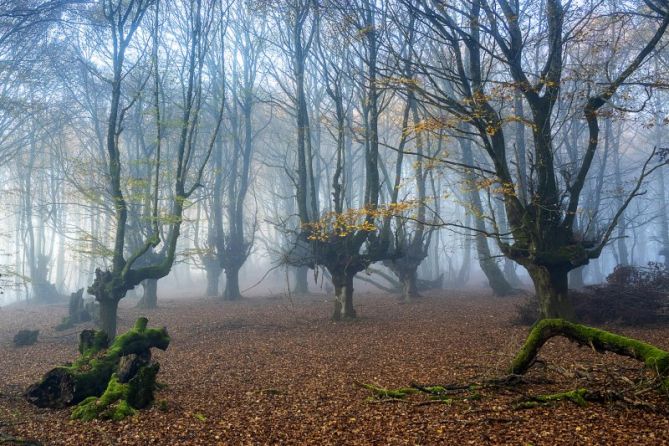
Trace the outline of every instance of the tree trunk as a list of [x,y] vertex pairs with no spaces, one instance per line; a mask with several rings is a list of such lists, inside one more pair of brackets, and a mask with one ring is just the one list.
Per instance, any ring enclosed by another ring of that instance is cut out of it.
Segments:
[[659,224],[660,234],[659,239],[662,245],[659,255],[663,256],[665,265],[669,267],[669,217],[668,212],[669,208],[667,205],[665,187],[664,169],[659,169],[657,176],[659,184],[659,207],[658,207],[660,226]]
[[523,285],[523,283],[518,276],[515,267],[514,261],[508,258],[505,258],[504,263],[504,275],[507,281],[512,287],[517,288],[521,288]]
[[157,287],[158,279],[147,279],[142,282],[142,286],[144,291],[143,295],[137,305],[138,308],[149,309],[153,309],[157,308]]
[[458,272],[455,282],[455,287],[464,287],[468,282],[470,277],[471,269],[471,238],[468,233],[464,238],[463,242],[463,246],[464,252],[462,259],[462,263]]
[[410,302],[419,296],[418,288],[417,283],[417,267],[407,271],[403,271],[400,276],[400,278],[402,285],[402,297],[404,302]]
[[309,293],[308,280],[308,267],[301,266],[294,268],[294,286],[292,292],[297,295],[304,295]]
[[354,275],[350,274],[345,271],[336,271],[332,273],[332,279],[335,290],[335,294],[333,320],[337,321],[341,320],[354,319],[356,318],[356,313],[353,304],[353,279]]
[[[475,240],[476,248],[480,266],[486,277],[494,295],[499,296],[509,295],[514,293],[513,287],[509,284],[497,263],[492,256],[485,233],[487,229],[484,217],[485,214],[476,182],[476,176],[471,172],[466,172],[465,179],[470,189],[469,196],[469,204],[471,207],[473,224],[476,231]],[[471,141],[461,138],[460,143],[462,150],[464,162],[469,165],[474,165],[475,163],[471,147]],[[503,226],[506,226],[506,220],[504,219]]]
[[488,280],[488,282],[495,296],[506,296],[514,293],[514,288],[509,284],[494,258],[492,259],[486,236],[477,233],[476,238],[477,251],[479,258],[479,263],[481,268]]
[[549,268],[545,266],[532,266],[527,268],[529,274],[533,281],[539,302],[541,314],[542,318],[560,318],[568,320],[574,320],[574,313],[571,304],[568,299],[568,269],[563,267],[557,267]]
[[101,299],[96,296],[96,298],[100,304],[100,313],[101,327],[103,332],[106,333],[109,339],[114,339],[116,335],[118,304],[120,299],[117,299],[111,296]]
[[206,278],[207,282],[206,297],[219,297],[219,286],[221,271],[221,269],[217,267],[206,268]]
[[235,266],[234,267],[230,267],[225,270],[226,280],[225,288],[223,298],[226,301],[235,301],[241,299],[241,295],[239,287],[239,268]]

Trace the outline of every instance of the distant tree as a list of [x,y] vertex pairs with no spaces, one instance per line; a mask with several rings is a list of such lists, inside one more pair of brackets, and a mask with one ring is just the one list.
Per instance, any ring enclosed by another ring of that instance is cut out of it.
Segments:
[[30,99],[24,96],[22,87],[39,80],[44,81],[45,69],[44,61],[47,57],[47,52],[51,50],[48,32],[63,16],[72,5],[83,2],[83,0],[52,0],[48,1],[28,0],[0,0],[0,74],[0,166],[9,161],[14,154],[27,144],[26,133],[20,130],[25,119],[32,112]]
[[247,223],[245,207],[252,178],[251,169],[256,141],[259,131],[256,127],[265,124],[259,123],[254,115],[255,107],[259,101],[257,97],[257,85],[262,74],[259,70],[265,45],[267,24],[261,10],[254,10],[239,3],[236,8],[231,31],[234,36],[232,47],[232,57],[241,63],[234,63],[231,68],[230,95],[227,111],[231,138],[223,144],[228,147],[227,165],[224,171],[224,184],[227,211],[222,233],[223,239],[216,242],[218,260],[225,273],[226,279],[223,300],[238,300],[241,296],[239,285],[239,272],[251,252],[257,223]]

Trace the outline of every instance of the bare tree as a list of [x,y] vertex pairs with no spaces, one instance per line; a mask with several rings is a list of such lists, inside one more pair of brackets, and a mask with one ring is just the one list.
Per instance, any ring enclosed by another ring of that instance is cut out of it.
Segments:
[[[160,77],[156,56],[158,17],[160,9],[154,0],[135,0],[128,2],[118,2],[109,0],[103,3],[103,15],[111,35],[112,49],[110,56],[112,72],[109,110],[106,135],[106,153],[109,170],[108,177],[114,211],[115,233],[113,243],[111,268],[104,271],[97,268],[95,280],[88,290],[101,304],[102,329],[111,337],[115,336],[118,301],[125,296],[126,292],[147,279],[158,279],[168,274],[174,262],[186,201],[200,185],[199,181],[220,127],[222,109],[198,164],[197,154],[199,113],[203,103],[203,65],[208,48],[207,35],[211,28],[214,14],[212,5],[204,5],[201,0],[181,4],[188,45],[185,49],[182,69],[184,77],[182,112],[176,144],[174,181],[167,235],[164,241],[164,258],[158,263],[139,266],[137,262],[145,253],[161,244],[158,209],[163,133],[159,96]],[[121,153],[125,148],[119,143],[127,111],[136,103],[136,95],[129,98],[123,87],[129,69],[126,65],[126,57],[137,31],[145,21],[145,15],[153,8],[156,15],[152,34],[153,56],[153,70],[156,130],[156,145],[154,159],[155,172],[151,208],[152,232],[140,248],[126,255],[128,220],[128,205],[121,186],[122,174]]]
[[[630,201],[639,194],[643,179],[660,165],[651,166],[653,158],[647,158],[637,181],[607,226],[595,239],[587,240],[573,230],[581,196],[599,144],[599,112],[605,104],[611,102],[622,85],[634,81],[634,75],[658,46],[669,24],[669,6],[663,1],[644,1],[647,14],[637,15],[635,11],[616,10],[616,15],[624,15],[647,26],[654,25],[654,32],[631,54],[617,54],[615,67],[603,64],[599,69],[606,70],[599,78],[591,77],[580,85],[585,99],[576,103],[588,128],[587,143],[578,164],[562,179],[556,161],[553,129],[560,116],[555,107],[565,86],[566,64],[578,49],[578,42],[572,36],[587,28],[596,18],[597,6],[575,9],[574,5],[564,5],[558,0],[546,0],[545,6],[530,2],[471,0],[456,6],[437,1],[423,0],[408,5],[444,49],[443,59],[438,62],[423,60],[417,69],[428,84],[421,92],[425,100],[449,112],[455,119],[467,122],[472,135],[476,135],[491,164],[490,168],[479,166],[468,166],[494,179],[504,203],[510,229],[510,234],[502,234],[497,230],[487,234],[495,238],[503,253],[525,267],[533,280],[544,317],[572,317],[567,297],[569,271],[587,263],[600,255]],[[522,182],[509,161],[506,126],[510,114],[504,112],[504,100],[496,95],[505,92],[520,94],[530,110],[529,122],[532,134],[531,175],[527,177],[528,191],[521,191]],[[532,27],[529,18],[539,16],[547,25],[546,31]],[[543,64],[539,72],[531,70],[539,57]],[[599,85],[599,79],[609,79]]]

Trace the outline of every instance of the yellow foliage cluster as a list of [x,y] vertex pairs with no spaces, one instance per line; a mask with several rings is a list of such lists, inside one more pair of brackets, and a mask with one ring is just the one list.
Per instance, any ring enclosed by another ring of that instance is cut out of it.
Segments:
[[416,200],[407,200],[402,202],[386,204],[374,208],[370,207],[364,208],[348,209],[340,213],[334,212],[327,212],[317,221],[303,224],[302,229],[308,232],[308,239],[312,241],[326,242],[334,239],[343,238],[353,235],[359,232],[375,232],[378,228],[374,221],[389,217],[399,216],[406,212],[416,208],[420,203]]
[[475,187],[479,190],[487,189],[490,193],[502,195],[507,196],[515,196],[516,192],[513,183],[499,183],[498,179],[490,178],[484,178],[486,179],[476,180]]
[[513,184],[506,182],[508,183],[503,183],[501,184],[497,187],[491,189],[491,193],[496,194],[507,196],[515,196],[515,189]]

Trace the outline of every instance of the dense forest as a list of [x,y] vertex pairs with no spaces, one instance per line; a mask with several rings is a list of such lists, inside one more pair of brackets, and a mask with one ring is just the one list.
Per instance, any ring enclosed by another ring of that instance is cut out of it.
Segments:
[[[655,444],[668,434],[659,420],[669,412],[669,343],[669,214],[666,167],[669,162],[669,1],[665,0],[284,0],[0,0],[0,341],[15,339],[3,347],[0,399],[0,443],[70,444],[80,434],[85,444],[122,441],[125,419],[139,420],[127,440],[135,444],[253,444],[448,443],[457,438],[455,427],[435,426],[445,406],[456,412],[473,443],[554,444],[565,433],[539,426],[570,412],[563,427],[592,415],[591,440],[567,436],[563,441]],[[319,393],[316,376],[331,380],[325,394],[344,395],[321,415],[299,395]],[[35,430],[41,413],[32,406],[75,410],[49,412],[54,427],[72,416],[79,424]],[[375,406],[360,428],[324,423],[332,413],[356,421],[367,403]],[[606,355],[596,358],[560,342],[543,345],[556,335]],[[207,413],[207,395],[192,387],[196,381],[224,400]],[[164,430],[185,420],[195,427],[182,437]],[[249,403],[264,407],[265,423],[248,419]],[[88,420],[109,419],[100,432],[84,434]],[[299,430],[301,415],[286,416],[292,406],[312,415]],[[227,372],[213,372],[213,357],[227,358]],[[621,426],[613,407],[636,414]],[[225,387],[236,373],[247,374],[234,390]],[[228,416],[234,421],[227,430],[214,424]],[[409,404],[426,411],[402,417]],[[247,370],[252,355],[262,366]],[[500,412],[476,418],[470,412]],[[631,423],[648,417],[644,428]]]

